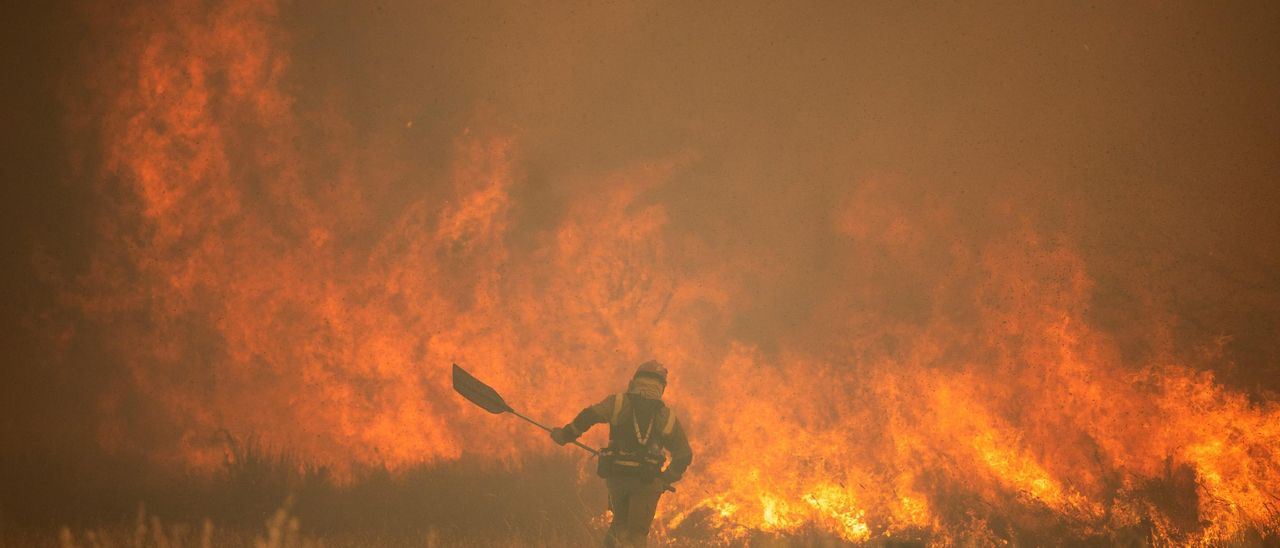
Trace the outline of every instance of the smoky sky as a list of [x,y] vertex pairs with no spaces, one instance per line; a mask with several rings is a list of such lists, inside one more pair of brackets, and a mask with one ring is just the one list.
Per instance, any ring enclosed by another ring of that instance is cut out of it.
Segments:
[[[1011,4],[920,6],[805,3],[608,6],[328,6],[297,10],[299,86],[339,87],[345,111],[370,131],[414,121],[406,147],[444,151],[443,143],[479,104],[520,129],[530,177],[524,220],[533,229],[552,223],[565,194],[592,191],[589,174],[646,158],[693,153],[692,165],[648,199],[668,205],[674,223],[727,247],[751,245],[767,263],[785,265],[785,276],[738,325],[744,336],[769,340],[771,319],[804,314],[827,285],[820,282],[828,244],[820,219],[826,203],[854,181],[888,176],[940,197],[979,218],[985,203],[1015,193],[1040,207],[1040,221],[1078,237],[1103,285],[1152,284],[1194,288],[1171,305],[1188,307],[1227,334],[1248,330],[1253,321],[1215,315],[1216,302],[1253,303],[1268,323],[1276,319],[1269,286],[1276,270],[1276,143],[1280,113],[1274,99],[1280,80],[1273,33],[1278,11],[1264,4],[1223,8],[1152,3],[1128,6],[1030,6]],[[1268,356],[1240,357],[1258,367],[1272,362],[1270,351],[1254,347]],[[1132,279],[1111,280],[1107,272],[1123,272]]]
[[[600,174],[655,160],[680,163],[670,182],[645,192],[640,202],[664,205],[673,233],[696,234],[710,249],[725,250],[752,267],[741,279],[757,298],[741,307],[723,336],[772,348],[808,321],[841,279],[831,251],[845,243],[830,231],[830,203],[848,198],[846,188],[867,180],[887,181],[908,203],[920,196],[950,204],[972,232],[1000,229],[985,217],[992,204],[1011,197],[1031,208],[1031,222],[1050,233],[1067,235],[1084,256],[1097,286],[1092,314],[1102,327],[1138,324],[1153,307],[1177,313],[1173,337],[1190,345],[1226,337],[1223,379],[1257,395],[1275,390],[1280,326],[1280,154],[1280,6],[1263,2],[1216,6],[1146,2],[1117,5],[992,3],[929,5],[893,3],[528,3],[309,2],[289,4],[279,15],[291,61],[285,81],[300,113],[338,112],[343,131],[400,162],[408,174],[444,170],[453,138],[481,120],[511,130],[519,142],[523,181],[514,192],[513,243],[559,223],[572,196],[602,191]],[[130,41],[135,28],[93,20],[104,7],[38,6],[6,19],[4,214],[4,443],[74,444],[92,428],[95,388],[120,367],[102,359],[90,324],[67,336],[68,314],[56,295],[83,271],[102,197],[93,188],[94,137],[75,128],[73,106],[93,101],[86,79],[103,51]],[[374,199],[392,209],[419,179],[407,175]]]
[[1206,324],[1195,328],[1232,335],[1250,369],[1275,363],[1267,344],[1277,317],[1271,286],[1277,266],[1276,186],[1279,70],[1272,31],[1278,11],[1263,5],[1222,8],[1153,4],[1126,6],[922,6],[782,3],[777,5],[667,4],[616,6],[330,6],[295,10],[298,86],[337,90],[343,111],[369,134],[414,121],[401,143],[406,155],[439,150],[479,107],[519,130],[528,175],[518,219],[532,232],[555,223],[567,195],[594,191],[592,174],[649,159],[693,155],[674,181],[645,197],[668,208],[674,230],[689,230],[721,249],[750,248],[764,271],[781,270],[773,279],[754,281],[767,290],[733,323],[737,335],[766,344],[805,316],[836,280],[824,279],[835,241],[825,229],[826,206],[854,182],[885,177],[953,204],[979,226],[988,203],[1013,194],[1035,205],[1036,221],[1077,238],[1104,293],[1117,295],[1100,321],[1131,322],[1124,299],[1133,286],[1160,286],[1170,305]]

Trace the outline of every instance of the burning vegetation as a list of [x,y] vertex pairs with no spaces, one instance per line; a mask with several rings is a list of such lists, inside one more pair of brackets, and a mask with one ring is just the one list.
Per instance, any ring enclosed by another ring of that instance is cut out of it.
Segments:
[[[600,68],[582,45],[557,38],[549,14],[509,29],[495,6],[472,16],[442,6],[416,39],[394,39],[396,9],[354,8],[354,19],[340,21],[267,0],[181,1],[135,6],[82,6],[87,45],[60,95],[69,171],[91,202],[76,261],[43,247],[34,263],[53,300],[31,323],[59,371],[74,371],[94,357],[110,370],[89,391],[85,446],[114,460],[145,463],[146,477],[184,477],[200,494],[268,492],[269,504],[247,495],[218,498],[223,508],[252,508],[258,524],[290,493],[307,535],[331,533],[305,517],[375,530],[392,521],[446,543],[508,542],[484,535],[486,523],[520,543],[578,543],[597,535],[604,506],[585,455],[570,454],[518,423],[485,416],[450,391],[449,364],[463,364],[539,420],[559,420],[623,387],[634,366],[656,356],[672,368],[667,398],[684,422],[697,457],[678,492],[662,497],[656,536],[674,544],[790,542],[973,544],[1135,543],[1200,545],[1273,543],[1280,534],[1280,401],[1275,374],[1280,327],[1274,193],[1240,181],[1243,207],[1213,235],[1153,245],[1167,229],[1181,235],[1185,202],[1109,193],[1110,181],[1080,190],[1071,179],[1121,164],[1072,171],[1051,161],[984,172],[998,161],[954,159],[967,153],[946,131],[983,136],[990,128],[963,116],[901,151],[873,142],[897,131],[864,112],[848,127],[815,122],[840,89],[877,85],[857,77],[817,87],[831,72],[812,57],[814,47],[853,64],[862,54],[834,47],[840,28],[795,23],[818,47],[783,31],[752,67],[775,86],[765,99],[744,88],[715,37],[682,45],[711,73],[687,90],[695,107],[738,92],[740,110],[695,112],[668,105],[662,115],[683,114],[675,145],[654,145],[656,129],[609,146],[587,144],[606,121],[648,127],[643,115],[600,114],[619,105],[558,91],[527,97],[520,77],[584,84],[547,59]],[[583,41],[661,13],[638,9],[565,17]],[[416,78],[404,54],[486,74],[459,84],[445,70]],[[1111,112],[1110,102],[1054,96],[1048,79],[1037,95],[1091,113]],[[605,120],[569,127],[545,121],[574,103]],[[1055,117],[1022,134],[1002,137],[1018,143],[1073,129]],[[284,456],[270,466],[238,444],[245,436]],[[673,84],[638,88],[663,105],[682,92]],[[525,485],[520,504],[497,503],[504,482]],[[771,139],[727,135],[735,131],[802,143],[769,155]],[[1066,134],[1061,141],[1086,152],[1098,136]],[[1259,121],[1273,145],[1278,115],[1272,106]],[[1267,218],[1250,242],[1234,243],[1243,225]],[[379,507],[384,523],[349,518],[365,506]],[[1278,174],[1273,157],[1252,172],[1266,184]],[[975,144],[978,159],[1024,151]],[[479,29],[477,51],[446,37]],[[620,54],[611,60],[654,74],[646,61]],[[1126,44],[1099,30],[1097,48]],[[476,478],[486,489],[462,489],[455,477]],[[566,530],[539,527],[566,520],[584,521]],[[733,15],[725,28],[757,32]],[[881,159],[854,169],[862,155]]]

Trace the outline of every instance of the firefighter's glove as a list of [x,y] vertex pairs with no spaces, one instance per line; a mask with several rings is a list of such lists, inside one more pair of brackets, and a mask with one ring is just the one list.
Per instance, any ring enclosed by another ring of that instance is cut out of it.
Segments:
[[553,428],[550,433],[551,439],[556,443],[562,446],[574,440],[564,428]]
[[669,486],[680,480],[681,478],[680,476],[673,473],[668,470],[663,470],[659,475],[659,479],[664,485]]

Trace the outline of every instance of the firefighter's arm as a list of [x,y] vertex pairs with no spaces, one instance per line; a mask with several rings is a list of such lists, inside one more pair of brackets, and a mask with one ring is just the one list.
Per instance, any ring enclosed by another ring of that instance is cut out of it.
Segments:
[[679,481],[691,463],[693,456],[686,434],[681,423],[677,418],[670,434],[665,437],[664,443],[671,456],[671,460],[667,467],[662,473],[662,479],[668,484]]
[[551,432],[552,440],[561,445],[565,445],[575,440],[597,423],[608,422],[613,404],[614,396],[610,396],[598,403],[584,409],[569,423],[562,428],[554,428]]

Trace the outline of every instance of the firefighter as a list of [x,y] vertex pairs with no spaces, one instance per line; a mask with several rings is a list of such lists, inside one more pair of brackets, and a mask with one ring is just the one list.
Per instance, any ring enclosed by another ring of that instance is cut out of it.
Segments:
[[[638,367],[625,393],[612,395],[580,412],[574,420],[562,428],[552,428],[551,438],[561,445],[572,442],[595,424],[609,423],[609,445],[599,453],[598,474],[606,480],[613,519],[604,541],[606,547],[644,547],[660,496],[667,488],[680,479],[692,460],[692,452],[682,426],[674,412],[661,401],[667,382],[667,369],[658,361],[648,361]],[[664,451],[670,454],[670,462],[666,463]]]

